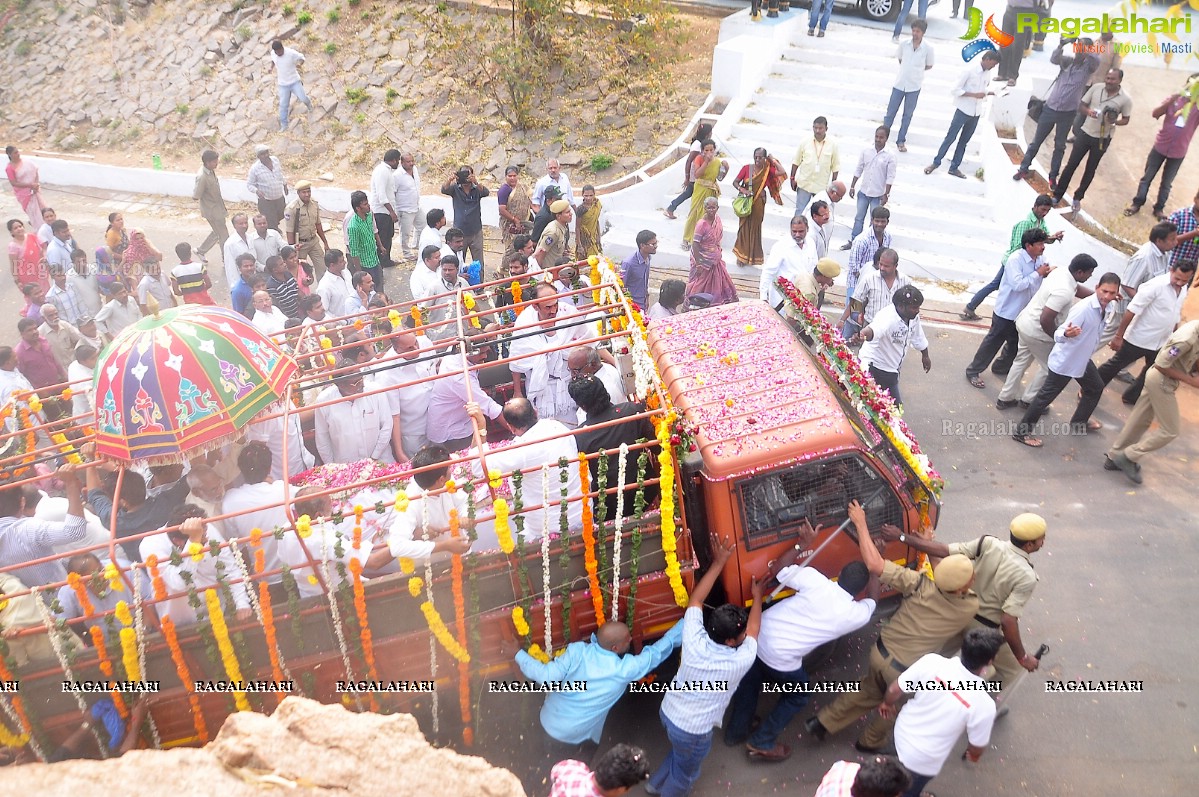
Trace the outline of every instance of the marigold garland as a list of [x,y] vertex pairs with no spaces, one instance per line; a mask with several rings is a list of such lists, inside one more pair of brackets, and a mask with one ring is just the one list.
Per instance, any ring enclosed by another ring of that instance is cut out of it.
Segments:
[[456,641],[434,606],[430,601],[426,600],[421,605],[421,610],[434,636],[444,649],[460,662],[470,662],[469,652]]
[[125,585],[121,572],[115,563],[110,562],[104,567],[103,572],[104,578],[108,580],[112,591],[124,591]]
[[[72,464],[82,464],[82,460],[77,451],[70,443],[64,433],[59,432],[51,435],[51,439],[58,447],[59,453],[63,454],[66,462]],[[69,392],[69,390],[63,393]]]
[[510,522],[510,511],[507,501],[502,498],[496,498],[493,504],[495,516],[495,529],[499,546],[503,554],[511,554],[515,548],[515,543],[512,533]]
[[114,614],[117,620],[124,626],[130,627],[133,626],[133,618],[126,601],[120,600],[116,605]]
[[531,629],[524,615],[523,607],[517,606],[512,609],[511,618],[515,629],[518,635],[522,637],[529,637]]
[[408,581],[408,590],[411,596],[415,598],[419,598],[424,587],[424,580],[418,576],[413,575]]
[[527,652],[534,659],[544,664],[550,662],[550,656],[543,651],[541,647],[536,643],[532,643]]
[[[106,647],[102,628],[96,624],[88,629],[97,654],[99,669],[110,683],[116,680],[114,667]],[[128,709],[121,693],[114,690],[110,693],[113,701],[121,718],[128,717]]]
[[[466,603],[463,588],[463,564],[462,555],[454,554],[451,559],[452,589],[458,643],[465,653],[467,647]],[[464,727],[464,742],[469,746],[472,741],[468,733],[472,719],[470,704],[471,694],[469,675],[469,654],[467,660],[458,662],[459,678],[459,694],[460,714]],[[461,537],[460,519],[456,508],[450,508],[449,515],[450,537],[455,540]]]
[[[239,682],[244,681],[228,630],[218,594],[214,588],[207,588],[204,593],[204,597],[208,611],[209,619],[217,644],[226,673],[232,681]],[[238,711],[248,711],[252,710],[244,691],[238,691],[233,693],[235,703]]]
[[[274,620],[273,607],[269,591],[269,583],[265,580],[260,580],[257,584],[259,599],[259,606],[264,634],[272,669],[272,677],[277,681],[286,680],[284,674],[277,641],[277,633]],[[266,567],[264,550],[260,547],[261,543],[252,539],[255,546],[255,570],[260,575],[265,571]],[[281,703],[284,698],[285,694],[277,691],[276,695],[277,701]]]
[[141,681],[142,677],[138,659],[137,635],[135,630],[131,627],[125,627],[120,630],[119,639],[122,651],[122,659],[128,681]]
[[[32,724],[25,708],[24,700],[17,694],[4,696],[11,700],[12,712],[16,715],[15,719],[22,732],[18,734],[13,734],[0,722],[0,744],[14,748],[21,748],[32,741]],[[6,659],[8,650],[5,644],[3,650],[4,655],[0,655],[0,681],[9,682],[17,680],[10,668]],[[39,752],[39,758],[44,760],[45,756],[40,754],[40,748],[35,748],[35,752]]]
[[67,582],[74,592],[82,610],[85,618],[90,618],[94,613],[94,607],[90,599],[90,596],[80,575],[74,572],[70,572],[67,576]]
[[589,590],[597,625],[601,627],[604,623],[604,609],[603,596],[598,573],[598,562],[596,556],[596,544],[590,488],[590,473],[586,452],[580,452],[578,467],[583,498],[582,507],[582,535],[584,543],[585,570],[587,574]]
[[353,600],[359,624],[364,657],[371,680],[378,680],[378,671],[373,646],[372,633],[368,623],[368,617],[366,604],[364,583],[362,577],[362,563],[356,558],[351,558],[347,564],[352,577]]
[[677,554],[676,525],[674,516],[675,502],[674,490],[675,482],[674,462],[670,445],[671,431],[675,417],[672,410],[658,425],[656,430],[660,448],[659,454],[660,518],[661,541],[666,564],[665,571],[677,605],[685,607],[690,599],[682,580],[681,569]]

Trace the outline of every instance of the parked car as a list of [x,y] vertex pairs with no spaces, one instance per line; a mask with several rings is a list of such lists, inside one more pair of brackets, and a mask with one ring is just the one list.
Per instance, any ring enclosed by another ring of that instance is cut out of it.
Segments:
[[[869,19],[884,21],[894,21],[903,5],[903,0],[834,0],[834,9],[840,11],[848,9],[854,9],[860,11],[861,15]],[[807,9],[810,5],[810,0],[801,0],[801,2],[792,4],[793,8],[798,6]],[[940,0],[929,0],[929,7],[934,5]],[[918,7],[918,0],[913,3],[913,13]]]

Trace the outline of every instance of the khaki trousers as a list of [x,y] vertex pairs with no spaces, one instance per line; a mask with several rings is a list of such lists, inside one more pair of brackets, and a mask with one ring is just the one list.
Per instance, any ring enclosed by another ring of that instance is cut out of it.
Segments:
[[[818,713],[817,718],[831,736],[877,708],[882,701],[889,686],[897,680],[902,670],[892,666],[893,657],[883,657],[875,644],[870,647],[870,659],[868,672],[861,681],[859,692],[842,694],[831,704]],[[874,748],[884,746],[895,722],[875,715],[874,720],[865,728],[858,740],[861,745]]]
[[315,237],[309,241],[304,243],[297,243],[296,247],[298,256],[302,259],[307,259],[313,266],[315,276],[313,288],[325,273],[325,268],[324,259],[325,251],[319,238]]
[[[1109,457],[1121,452],[1134,462],[1140,461],[1144,455],[1163,447],[1175,439],[1180,433],[1180,416],[1175,391],[1167,388],[1165,384],[1166,377],[1155,367],[1150,367],[1145,379],[1144,389],[1120,433],[1108,453]],[[1150,427],[1155,419],[1158,426],[1150,432]]]

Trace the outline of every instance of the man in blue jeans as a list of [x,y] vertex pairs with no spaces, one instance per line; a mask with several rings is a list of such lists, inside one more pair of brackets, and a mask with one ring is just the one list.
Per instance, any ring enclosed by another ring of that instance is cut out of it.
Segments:
[[[1071,46],[1076,40],[1063,37],[1051,55],[1050,62],[1060,67],[1059,72],[1045,98],[1045,103],[1032,140],[1017,171],[1013,176],[1013,180],[1018,181],[1026,178],[1041,146],[1053,130],[1054,144],[1048,180],[1051,191],[1056,190],[1057,177],[1060,171],[1069,133],[1079,108],[1082,97],[1087,90],[1087,80],[1099,64],[1099,57],[1096,53],[1074,54]],[[1091,39],[1077,40],[1080,45],[1091,46]],[[1071,55],[1064,52],[1069,46]],[[1016,47],[1012,44],[1005,52]]]
[[687,797],[700,774],[700,768],[710,749],[714,728],[720,725],[725,710],[735,690],[757,657],[757,638],[760,626],[763,584],[755,579],[750,586],[754,604],[748,615],[742,606],[728,604],[715,608],[705,624],[703,604],[732,554],[735,545],[721,541],[714,533],[712,537],[712,564],[691,593],[684,617],[681,662],[672,685],[703,681],[727,683],[727,691],[668,691],[661,705],[660,716],[672,748],[645,787],[646,793],[668,797]]
[[[912,7],[914,0],[903,0],[903,5],[899,13],[896,18],[892,41],[898,43],[903,25]],[[921,21],[925,20],[927,16],[928,0],[919,0],[918,9],[918,17]]]
[[306,94],[297,68],[305,62],[304,56],[295,49],[285,48],[281,41],[275,40],[271,44],[272,52],[271,57],[277,72],[277,79],[279,99],[279,122],[281,131],[286,131],[288,127],[290,102],[293,95],[310,110],[314,107]]
[[960,170],[966,147],[974,134],[983,109],[983,102],[987,94],[988,72],[999,63],[1000,57],[996,51],[986,51],[977,65],[968,65],[961,73],[951,92],[955,100],[955,112],[949,129],[931,165],[925,168],[924,173],[929,174],[938,169],[955,139],[957,144],[949,171],[950,175],[963,179],[967,176]]
[[833,0],[811,0],[811,4],[809,9],[808,30],[808,36],[816,35],[816,29],[819,25],[819,30],[818,37],[824,37],[832,13]]
[[898,152],[906,152],[906,140],[908,129],[916,108],[924,77],[924,73],[934,66],[934,53],[931,45],[923,41],[928,23],[922,19],[916,19],[911,26],[911,38],[909,42],[901,43],[898,48],[897,57],[900,63],[900,68],[894,84],[883,125],[888,128],[893,128],[893,123],[902,102],[904,109],[903,117],[896,141]]
[[856,213],[849,239],[841,248],[846,251],[852,247],[854,240],[862,230],[866,215],[879,206],[887,205],[897,169],[895,156],[885,149],[890,133],[889,127],[881,126],[876,129],[873,146],[866,148],[860,153],[848,193],[851,199],[856,199]]
[[[980,319],[976,311],[986,297],[999,288],[1003,274],[1004,264],[1009,256],[1021,247],[1022,236],[1025,230],[1036,227],[1049,232],[1044,220],[1054,205],[1052,197],[1047,194],[1040,194],[1035,200],[1030,214],[1013,226],[1008,248],[1001,259],[1001,265],[994,278],[974,295],[966,307],[964,312],[959,314],[961,319],[971,321]],[[1060,230],[1049,236],[1047,243],[1051,244],[1062,240],[1064,233]]]

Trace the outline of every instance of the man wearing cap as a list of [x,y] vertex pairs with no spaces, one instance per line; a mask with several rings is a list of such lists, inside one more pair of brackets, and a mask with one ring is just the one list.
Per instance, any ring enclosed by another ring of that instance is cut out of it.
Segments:
[[759,284],[759,297],[781,312],[785,303],[783,294],[777,288],[778,277],[783,277],[795,284],[804,276],[812,274],[817,262],[814,243],[808,241],[809,224],[806,217],[797,214],[790,221],[790,235],[786,238],[780,238],[771,248],[762,269]]
[[246,187],[248,191],[256,196],[258,209],[268,219],[268,227],[277,231],[286,211],[286,197],[288,190],[279,159],[271,155],[269,146],[260,144],[255,147],[256,162],[249,168]]
[[1039,661],[1027,651],[1021,639],[1019,619],[1039,580],[1030,559],[1031,554],[1043,548],[1047,525],[1044,517],[1031,513],[1022,513],[1013,518],[1009,526],[1009,541],[988,535],[966,542],[945,544],[932,538],[903,534],[896,526],[884,525],[881,530],[885,539],[899,541],[933,558],[962,555],[972,561],[977,576],[973,586],[979,602],[978,610],[969,626],[946,644],[943,651],[950,652],[959,649],[965,632],[971,628],[989,628],[1002,630],[1005,642],[995,657],[995,680],[1010,686],[1022,667],[1030,672],[1038,669]]
[[310,181],[302,180],[296,183],[297,199],[287,207],[284,217],[285,234],[288,244],[295,247],[300,258],[308,260],[313,267],[316,281],[320,280],[324,273],[324,253],[329,247],[320,218],[320,208],[318,202],[312,198],[312,185]]
[[[949,640],[954,639],[968,628],[979,609],[979,599],[970,588],[974,580],[974,568],[969,558],[961,554],[930,558],[933,568],[933,580],[916,570],[901,567],[882,557],[871,537],[863,507],[855,500],[849,506],[849,516],[855,527],[862,558],[871,574],[878,577],[883,585],[895,588],[904,596],[899,609],[883,627],[879,637],[871,648],[869,670],[861,682],[859,692],[844,694],[805,723],[807,730],[822,741],[828,734],[838,732],[878,706],[890,685],[912,664],[926,654],[940,651]],[[877,752],[884,744],[895,720],[878,716],[862,733],[855,745],[862,752]]]
[[899,388],[899,374],[904,357],[909,346],[921,352],[924,371],[929,372],[931,368],[928,342],[920,324],[919,313],[924,297],[917,287],[905,285],[896,291],[891,304],[880,311],[869,324],[854,337],[864,342],[859,355],[861,366],[870,373],[880,387],[888,391],[897,405],[902,404]]
[[569,250],[570,224],[573,214],[570,204],[566,199],[559,199],[550,204],[550,210],[554,218],[544,229],[538,242],[534,257],[544,270],[554,269]]

